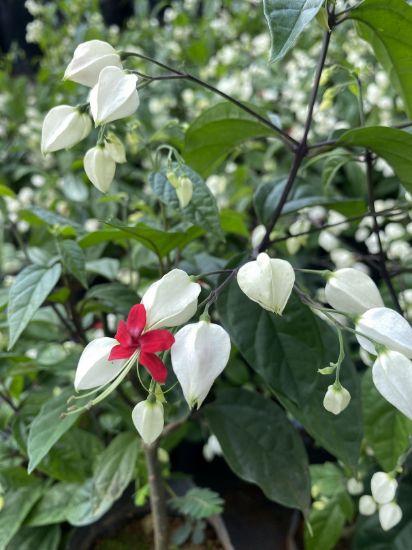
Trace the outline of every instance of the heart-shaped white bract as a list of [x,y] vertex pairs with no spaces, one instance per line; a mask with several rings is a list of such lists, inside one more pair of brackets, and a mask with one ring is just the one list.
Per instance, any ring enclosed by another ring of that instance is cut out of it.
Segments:
[[54,152],[58,150],[70,148],[82,140],[90,133],[92,126],[91,120],[89,114],[81,113],[77,108],[66,105],[61,105],[51,109],[47,114],[44,120],[42,128],[41,149],[43,154]]
[[373,381],[377,389],[384,398],[407,417],[412,420],[412,361],[399,352],[388,350],[379,354],[373,366],[372,371]]
[[401,520],[403,515],[401,509],[398,504],[394,502],[390,502],[381,506],[379,510],[379,521],[383,530],[387,531],[397,525]]
[[147,445],[152,444],[162,433],[164,425],[164,415],[163,406],[159,401],[151,402],[148,399],[137,404],[132,411],[132,420],[139,434]]
[[84,168],[87,175],[90,180],[97,189],[103,193],[107,192],[114,178],[116,168],[116,164],[109,152],[107,151],[105,146],[101,145],[97,145],[87,151],[84,160]]
[[281,259],[271,259],[266,253],[262,253],[257,256],[256,261],[252,261],[247,263],[240,268],[237,274],[237,281],[241,290],[252,300],[256,302],[263,308],[267,310],[281,315],[284,309],[292,291],[295,279],[295,274],[293,268],[289,262]]
[[84,349],[79,361],[76,372],[74,386],[77,391],[95,388],[105,385],[115,379],[123,369],[127,361],[126,359],[122,360],[109,361],[108,358],[113,347],[119,344],[115,338],[103,337],[91,341]]
[[64,76],[64,80],[71,80],[89,87],[93,87],[97,83],[100,73],[105,67],[110,66],[122,67],[119,55],[113,47],[106,42],[98,40],[92,40],[79,44],[75,50],[73,57],[66,70]]
[[370,309],[360,316],[356,323],[356,330],[369,338],[366,338],[358,334],[356,336],[359,343],[365,350],[372,354],[377,355],[374,344],[369,339],[375,340],[377,343],[390,349],[401,353],[407,357],[412,358],[412,328],[406,319],[394,310],[384,307]]
[[97,83],[92,89],[89,96],[90,110],[96,125],[97,126],[130,116],[137,110],[139,103],[139,96],[136,88],[137,76],[132,74],[126,74],[121,68],[110,66],[102,69]]
[[385,504],[392,501],[394,499],[398,485],[398,484],[395,478],[385,472],[380,471],[373,474],[371,481],[371,489],[372,495],[375,501],[379,504]]

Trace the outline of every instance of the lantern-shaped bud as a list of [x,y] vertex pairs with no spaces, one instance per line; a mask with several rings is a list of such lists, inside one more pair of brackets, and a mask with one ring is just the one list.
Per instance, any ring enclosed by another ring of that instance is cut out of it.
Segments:
[[97,189],[103,193],[107,192],[114,178],[116,166],[115,162],[104,144],[100,144],[88,150],[84,158],[84,168],[87,175],[90,180]]
[[327,411],[337,415],[347,408],[351,399],[349,391],[338,383],[332,384],[334,385],[329,385],[323,401],[323,406]]
[[326,299],[333,308],[342,312],[354,315],[360,315],[369,309],[384,306],[380,293],[373,280],[365,273],[359,270],[351,268],[343,268],[329,274],[325,290]]
[[113,47],[106,42],[98,40],[90,40],[77,46],[72,59],[67,68],[64,75],[64,80],[71,80],[89,87],[93,87],[97,82],[101,70],[108,66],[122,67],[119,55]]
[[365,516],[369,516],[373,515],[376,511],[377,509],[377,505],[375,501],[372,496],[368,495],[364,495],[360,497],[359,502],[359,513]]
[[281,315],[286,305],[291,293],[295,280],[295,276],[293,268],[289,262],[281,259],[271,259],[266,253],[262,253],[257,256],[256,261],[252,261],[247,263],[240,268],[237,274],[237,281],[242,291],[252,300],[256,302],[265,309]]
[[347,487],[348,493],[355,496],[361,494],[363,491],[364,487],[362,481],[360,481],[355,478],[350,478],[347,482]]
[[398,485],[397,481],[393,477],[388,474],[384,472],[377,472],[372,475],[371,481],[371,489],[372,495],[375,501],[380,504],[385,504],[390,502],[394,499],[395,495]]
[[73,146],[82,140],[90,133],[92,126],[90,116],[74,107],[66,105],[61,105],[51,109],[47,114],[44,120],[42,129],[41,148],[43,154],[50,153],[62,149],[67,149]]
[[379,510],[379,521],[383,530],[387,531],[394,527],[401,521],[402,517],[402,511],[398,504],[394,502],[390,502],[381,506]]
[[152,399],[148,398],[148,399],[137,404],[132,411],[132,420],[139,434],[147,445],[151,444],[161,435],[164,425],[164,412],[162,403],[154,398]]

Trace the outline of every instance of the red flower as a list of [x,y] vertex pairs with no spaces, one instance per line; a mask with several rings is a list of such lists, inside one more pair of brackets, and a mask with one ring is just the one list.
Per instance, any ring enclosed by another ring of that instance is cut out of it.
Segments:
[[135,351],[140,350],[139,362],[147,369],[155,381],[161,383],[165,383],[167,376],[167,370],[165,365],[155,353],[167,350],[173,345],[175,338],[169,331],[156,329],[143,333],[146,323],[146,310],[143,304],[137,304],[132,307],[127,318],[127,324],[122,319],[119,323],[115,337],[119,344],[113,347],[109,356],[109,360],[127,359],[131,357]]

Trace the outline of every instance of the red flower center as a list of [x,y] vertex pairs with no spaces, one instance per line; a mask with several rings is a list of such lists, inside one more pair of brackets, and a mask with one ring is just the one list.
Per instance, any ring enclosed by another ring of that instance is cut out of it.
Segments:
[[167,369],[156,353],[170,349],[175,340],[173,335],[168,330],[153,330],[144,332],[146,321],[146,311],[143,304],[136,304],[130,310],[126,324],[122,319],[119,323],[115,337],[119,344],[113,347],[109,356],[109,360],[129,359],[136,351],[140,350],[139,361],[149,372],[155,381],[159,383],[165,383],[167,376]]

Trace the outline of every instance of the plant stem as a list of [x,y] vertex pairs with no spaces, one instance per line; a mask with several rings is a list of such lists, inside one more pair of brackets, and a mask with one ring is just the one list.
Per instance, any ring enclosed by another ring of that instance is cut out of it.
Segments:
[[[311,93],[303,136],[298,146],[295,150],[295,154],[290,173],[288,179],[278,203],[269,223],[266,228],[266,233],[261,243],[254,252],[254,256],[266,249],[270,243],[270,235],[274,228],[282,212],[282,210],[287,200],[297,176],[300,167],[307,154],[307,140],[311,125],[313,116],[313,112],[316,99],[330,41],[331,31],[325,31],[323,39],[321,51],[316,70],[314,82]],[[333,18],[331,16],[330,27],[333,28]]]
[[150,489],[150,500],[155,542],[155,550],[168,550],[168,521],[166,505],[166,498],[164,486],[162,480],[161,471],[158,456],[158,440],[151,445],[144,445],[144,451],[146,464],[148,475],[148,481]]

